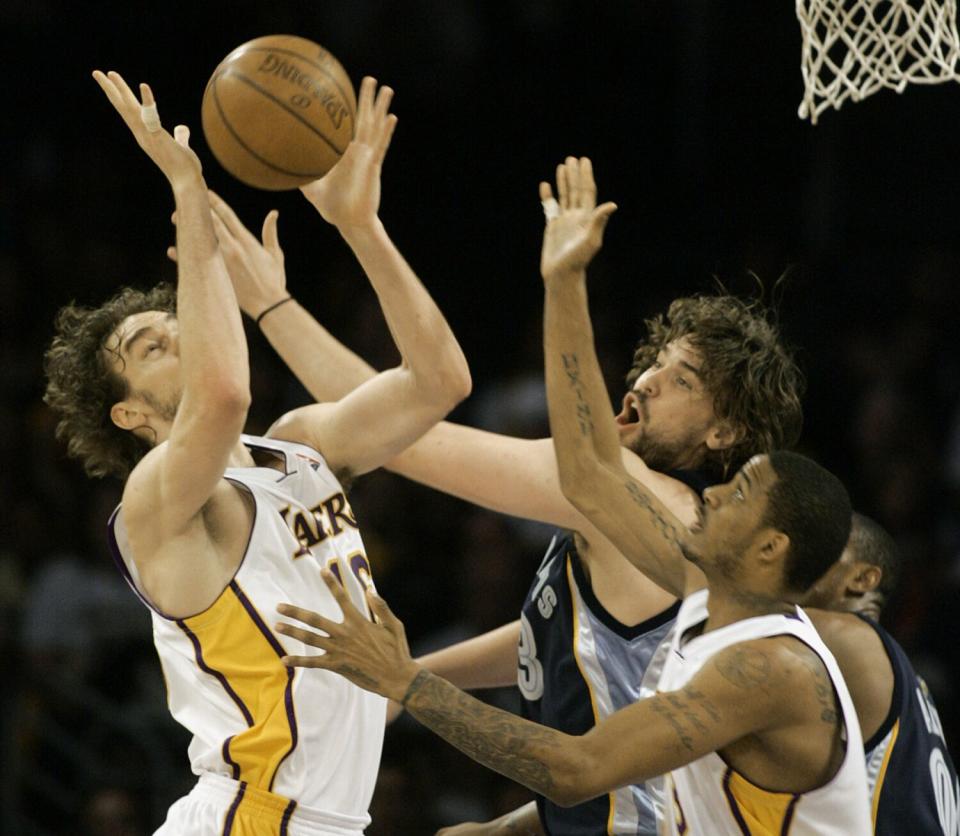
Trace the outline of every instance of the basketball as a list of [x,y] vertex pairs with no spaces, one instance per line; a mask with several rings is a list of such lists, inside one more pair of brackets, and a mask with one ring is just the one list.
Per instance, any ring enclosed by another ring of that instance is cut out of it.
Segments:
[[348,75],[338,60],[322,47],[306,38],[284,35],[259,37],[236,48],[216,67],[206,87],[202,103],[202,127],[207,143],[219,163],[238,180],[256,188],[275,191],[293,189],[323,176],[339,160],[353,136],[356,111],[356,95]]

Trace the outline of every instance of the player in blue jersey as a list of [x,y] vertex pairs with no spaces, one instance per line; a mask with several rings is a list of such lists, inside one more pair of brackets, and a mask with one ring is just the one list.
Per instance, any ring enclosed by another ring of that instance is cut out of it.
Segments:
[[[443,422],[389,465],[395,472],[496,511],[553,524],[563,529],[552,543],[535,578],[519,621],[424,659],[426,665],[465,689],[520,684],[526,717],[577,734],[635,698],[642,672],[676,612],[676,598],[627,563],[617,548],[561,495],[552,440],[517,439]],[[686,524],[695,520],[701,490],[728,475],[753,454],[792,444],[800,432],[802,378],[762,308],[727,296],[677,299],[666,314],[648,322],[649,337],[637,348],[617,424],[624,466]],[[336,399],[374,373],[369,366],[334,339],[294,301],[279,308],[260,324],[265,336],[316,399]],[[247,231],[223,200],[212,196],[215,221],[241,308],[252,317],[286,295],[283,256],[276,237],[276,214],[267,216],[262,243]],[[552,832],[586,836],[596,833],[654,833],[653,811],[639,786],[565,810],[541,798],[541,810]],[[539,827],[538,808],[529,806],[512,820]]]
[[884,528],[863,515],[854,514],[850,539],[842,558],[803,599],[804,606],[820,608],[808,611],[818,631],[837,658],[853,697],[862,728],[872,802],[872,815],[877,836],[909,833],[918,836],[956,836],[960,831],[960,783],[945,741],[936,708],[924,680],[916,674],[904,650],[877,621],[896,583],[900,560],[896,545]]

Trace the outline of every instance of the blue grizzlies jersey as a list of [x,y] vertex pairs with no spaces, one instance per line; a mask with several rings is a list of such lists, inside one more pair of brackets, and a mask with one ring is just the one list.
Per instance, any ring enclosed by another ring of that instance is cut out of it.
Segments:
[[946,746],[937,710],[923,680],[915,673],[905,652],[889,634],[872,620],[860,615],[876,631],[883,643],[894,672],[894,690],[889,714],[880,729],[864,744],[867,758],[868,781],[872,799],[872,812],[877,836],[960,836],[960,785],[955,767]]
[[[584,573],[571,535],[556,535],[551,542],[522,609],[517,682],[523,696],[522,715],[535,722],[575,735],[583,734],[607,716],[639,699],[642,676],[655,650],[668,633],[679,608],[679,602],[653,618],[633,627],[626,627],[611,616],[597,600]],[[628,787],[573,807],[561,808],[541,796],[537,800],[541,820],[549,836],[599,836],[603,834],[657,834],[654,807],[643,787]]]

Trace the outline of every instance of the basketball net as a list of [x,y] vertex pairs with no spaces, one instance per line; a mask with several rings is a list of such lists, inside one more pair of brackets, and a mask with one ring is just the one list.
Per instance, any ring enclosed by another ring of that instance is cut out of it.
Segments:
[[816,124],[818,116],[829,107],[839,109],[846,100],[861,101],[884,87],[901,93],[908,83],[932,84],[959,79],[960,41],[956,24],[957,0],[796,0],[796,11],[802,34],[802,73],[806,90],[798,111],[800,119],[809,117],[812,124]]

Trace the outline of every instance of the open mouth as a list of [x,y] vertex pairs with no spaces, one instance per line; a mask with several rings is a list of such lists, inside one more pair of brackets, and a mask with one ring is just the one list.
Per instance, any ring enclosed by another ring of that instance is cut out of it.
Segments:
[[640,423],[642,418],[646,421],[646,416],[642,414],[642,404],[633,393],[628,393],[623,399],[621,412],[616,417],[616,422],[622,427],[631,427]]

